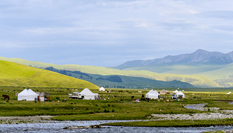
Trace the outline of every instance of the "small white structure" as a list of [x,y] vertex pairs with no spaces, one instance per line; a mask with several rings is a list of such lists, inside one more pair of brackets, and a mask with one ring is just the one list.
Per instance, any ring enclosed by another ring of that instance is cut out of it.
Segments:
[[87,100],[94,100],[98,98],[99,97],[98,93],[93,93],[87,88],[86,88],[81,92],[79,93],[79,97],[80,97]]
[[231,92],[226,93],[229,94],[231,94]]
[[106,88],[102,87],[98,90],[101,91],[105,91],[105,89]]
[[23,91],[18,94],[18,101],[23,101],[21,100],[29,101],[33,101],[38,98],[38,94],[33,91],[30,89],[26,90],[28,89],[24,89]]
[[178,91],[179,90],[175,90],[174,92],[173,90],[173,93],[177,93]]
[[179,91],[175,94],[176,99],[177,98],[182,97],[180,98],[185,98],[185,96],[183,92]]
[[159,99],[160,95],[156,90],[153,89],[151,90],[146,94],[146,98],[153,99]]
[[[40,92],[36,92],[38,95],[37,100],[40,101],[45,101],[45,97],[50,95],[48,94],[50,93]],[[39,98],[39,99],[38,100],[38,98]]]

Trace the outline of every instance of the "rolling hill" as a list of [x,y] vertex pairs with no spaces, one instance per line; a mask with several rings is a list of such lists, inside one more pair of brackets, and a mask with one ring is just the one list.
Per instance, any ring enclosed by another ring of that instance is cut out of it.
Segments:
[[138,77],[134,77],[118,75],[104,75],[106,76],[101,75],[84,73],[79,71],[71,71],[62,69],[58,69],[51,67],[46,67],[48,68],[44,68],[44,69],[60,73],[66,75],[71,76],[76,78],[85,80],[93,83],[99,86],[102,86],[106,88],[132,88],[136,89],[147,88],[188,88],[196,88],[196,87],[188,83],[183,82],[175,80],[173,81],[162,81],[154,80],[146,78]]
[[219,87],[219,85],[207,77],[206,76],[198,75],[188,75],[168,74],[162,74],[144,70],[136,71],[138,70],[122,70],[110,68],[93,66],[70,65],[61,65],[49,64],[38,62],[28,61],[23,59],[11,58],[7,58],[1,57],[0,59],[15,62],[22,64],[29,65],[35,67],[45,68],[48,67],[52,67],[56,69],[74,71],[79,71],[84,73],[101,75],[105,76],[110,75],[115,75],[132,77],[136,77],[145,78],[153,80],[166,81],[173,81],[175,80],[185,82],[197,87]]
[[0,85],[3,86],[12,86],[31,87],[58,87],[77,88],[87,88],[96,89],[99,87],[92,83],[82,80],[67,76],[55,72],[47,71],[49,70],[40,69],[20,64],[7,61],[0,60]]

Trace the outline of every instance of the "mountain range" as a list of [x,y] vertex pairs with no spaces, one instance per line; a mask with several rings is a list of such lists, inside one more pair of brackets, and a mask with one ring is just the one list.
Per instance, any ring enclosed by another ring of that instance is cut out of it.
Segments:
[[123,69],[134,67],[147,66],[155,66],[162,65],[160,66],[167,65],[196,65],[200,64],[216,65],[221,65],[233,63],[233,52],[228,53],[226,54],[218,52],[210,52],[203,50],[200,49],[194,52],[195,53],[177,55],[173,56],[167,56],[163,58],[154,59],[152,60],[139,60],[129,61],[122,64],[114,68]]
[[199,49],[193,53],[188,54],[184,54],[172,56],[167,56],[163,58],[161,58],[150,60],[141,60],[129,61],[120,65],[114,68],[117,68],[115,69],[128,70],[135,70],[139,71],[141,70],[145,70],[162,74],[168,74],[189,75],[196,75],[205,76],[209,78],[220,86],[223,87],[233,87],[233,52],[228,53],[226,54],[218,52],[210,52],[203,50]]

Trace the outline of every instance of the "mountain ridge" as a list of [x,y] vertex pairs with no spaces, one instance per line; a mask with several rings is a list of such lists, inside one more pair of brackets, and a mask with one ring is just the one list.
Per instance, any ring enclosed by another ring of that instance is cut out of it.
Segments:
[[114,68],[123,69],[129,68],[132,67],[147,66],[166,65],[187,64],[185,65],[190,64],[228,64],[233,63],[233,52],[230,52],[226,54],[218,52],[209,52],[205,50],[199,49],[192,53],[176,55],[173,56],[169,55],[162,58],[158,58],[150,60],[135,60],[126,62]]

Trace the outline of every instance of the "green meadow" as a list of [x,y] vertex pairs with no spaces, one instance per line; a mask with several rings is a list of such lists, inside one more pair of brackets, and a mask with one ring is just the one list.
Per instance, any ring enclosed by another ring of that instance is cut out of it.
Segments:
[[75,78],[67,76],[53,72],[24,65],[7,61],[0,60],[0,74],[1,72],[0,79],[0,85],[3,86],[20,86],[27,87],[31,86],[36,87],[60,87],[79,88],[91,88],[96,89],[99,87],[89,82]]
[[[104,92],[100,92],[96,89],[91,89],[94,93],[98,93],[102,100],[91,100],[69,99],[68,94],[75,91],[82,91],[78,88],[62,88],[40,87],[32,87],[30,88],[36,92],[45,92],[49,93],[49,97],[51,98],[51,102],[47,101],[46,102],[30,101],[32,102],[24,101],[17,101],[17,96],[14,94],[20,92],[25,88],[21,87],[0,87],[0,95],[6,94],[10,96],[10,101],[4,100],[1,96],[0,103],[0,116],[24,116],[47,115],[51,115],[53,120],[139,120],[137,119],[147,120],[154,119],[149,117],[152,114],[187,114],[200,113],[204,112],[209,113],[212,111],[202,111],[192,110],[184,108],[184,105],[191,104],[208,103],[207,107],[218,107],[223,110],[233,110],[233,106],[224,100],[230,101],[233,99],[233,95],[227,95],[226,93],[232,89],[221,91],[223,90],[214,90],[214,89],[209,92],[202,92],[193,90],[189,90],[185,91],[186,98],[179,101],[170,99],[172,94],[160,95],[167,100],[157,100],[143,101],[141,100],[142,94],[146,94],[149,90],[128,89],[129,90],[124,89],[123,92],[117,92],[121,89],[107,89],[110,90],[114,90],[110,93]],[[148,126],[152,124],[151,123],[143,123]],[[140,100],[140,102],[135,102],[136,98]],[[62,102],[65,98],[66,102]],[[137,91],[143,91],[141,93]]]

